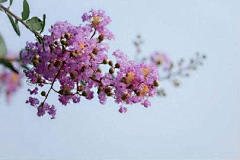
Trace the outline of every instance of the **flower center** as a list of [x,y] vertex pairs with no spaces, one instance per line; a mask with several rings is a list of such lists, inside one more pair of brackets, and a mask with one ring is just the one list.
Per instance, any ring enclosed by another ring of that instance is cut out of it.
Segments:
[[127,73],[126,80],[127,85],[128,84],[132,82],[134,80],[135,76],[136,75],[132,72],[128,72],[130,73]]
[[149,69],[146,68],[142,68],[142,70],[144,74],[145,78],[149,73]]
[[101,17],[99,16],[95,16],[94,15],[93,20],[92,22],[93,26],[95,26],[99,25]]
[[85,47],[83,43],[80,43],[79,45],[81,49],[84,49]]
[[159,65],[163,63],[164,61],[163,57],[159,57],[157,61],[158,66]]
[[11,82],[14,83],[18,83],[19,78],[18,74],[14,73],[13,73],[11,77]]
[[143,83],[142,88],[140,92],[140,95],[143,96],[145,96],[149,91],[149,89],[147,85],[145,83],[144,85]]

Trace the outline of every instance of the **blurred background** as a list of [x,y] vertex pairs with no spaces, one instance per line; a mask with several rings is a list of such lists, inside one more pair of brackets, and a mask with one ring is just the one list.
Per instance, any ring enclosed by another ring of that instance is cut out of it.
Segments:
[[[168,0],[114,0],[67,0],[43,0],[39,1],[29,0],[31,15],[41,17],[44,12],[47,16],[46,29],[57,21],[66,20],[74,24],[80,24],[82,14],[92,9],[102,9],[113,19],[110,28],[115,35],[115,41],[110,42],[111,52],[120,49],[133,59],[135,51],[133,41],[139,32],[144,38],[143,52],[146,56],[155,51],[164,51],[175,61],[182,57],[191,58],[198,51],[206,54],[208,58],[203,67],[201,67],[188,78],[183,80],[183,84],[177,89],[173,87],[167,82],[160,83],[167,88],[169,95],[165,98],[156,97],[151,99],[152,105],[149,109],[138,105],[130,106],[126,114],[119,114],[118,105],[109,99],[106,105],[99,104],[97,99],[91,101],[83,100],[78,104],[71,104],[66,107],[61,105],[57,101],[57,97],[52,94],[47,102],[57,105],[57,115],[55,120],[50,120],[50,116],[37,117],[36,110],[25,103],[28,96],[27,89],[28,87],[24,79],[23,86],[13,98],[10,105],[6,103],[2,96],[0,103],[0,159],[105,159],[109,160],[114,159],[180,159],[219,159],[236,160],[240,159],[240,118],[239,114],[240,78],[239,70],[240,50],[240,1],[236,0],[227,1],[223,0],[184,0],[180,1]],[[10,52],[17,54],[25,45],[26,41],[34,41],[34,36],[21,25],[22,36],[19,38],[15,33],[5,14],[0,13],[0,32],[4,38]],[[22,1],[14,1],[12,10],[20,16],[22,9]]]

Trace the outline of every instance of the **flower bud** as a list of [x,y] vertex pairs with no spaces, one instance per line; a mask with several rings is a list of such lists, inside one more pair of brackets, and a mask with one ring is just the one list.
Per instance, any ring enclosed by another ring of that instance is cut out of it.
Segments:
[[113,66],[113,62],[111,60],[107,63],[111,66]]
[[115,68],[120,68],[120,64],[118,63],[116,63],[115,66]]
[[98,95],[102,90],[101,87],[98,87],[98,92],[97,90]]
[[55,45],[59,45],[59,41],[55,41],[54,43]]
[[114,68],[112,66],[109,70],[109,73],[112,74],[115,72]]
[[76,74],[72,73],[70,73],[70,76],[72,79],[76,79]]
[[97,72],[101,73],[103,71],[99,68],[98,67]]
[[64,94],[66,95],[70,95],[71,94],[70,90],[66,89]]
[[108,64],[108,60],[106,59],[104,59],[102,63],[104,64]]
[[110,87],[106,87],[104,90],[104,91],[106,94],[110,92],[111,92],[111,88]]
[[94,48],[92,52],[94,55],[97,55],[98,51],[97,48]]
[[42,91],[41,94],[41,96],[46,96],[46,92],[44,91]]
[[66,43],[66,41],[62,40],[60,41],[62,45],[65,45]]
[[70,33],[66,33],[64,37],[65,37],[68,41],[71,37]]
[[54,64],[55,67],[59,67],[61,65],[61,61],[56,61]]
[[98,37],[99,43],[103,41],[104,39],[104,35],[101,35]]
[[159,82],[158,81],[154,81],[154,86],[157,87],[159,86]]
[[83,86],[78,86],[77,90],[79,91],[83,91]]
[[82,96],[86,97],[88,95],[86,91],[83,91],[82,94]]
[[114,94],[112,92],[109,92],[105,94],[110,97],[111,96]]
[[62,88],[59,92],[59,94],[64,95],[65,92]]
[[41,77],[38,77],[37,79],[37,83],[43,83],[44,82]]
[[123,101],[126,101],[127,97],[127,94],[123,94],[125,95],[121,95],[123,96],[121,97]]

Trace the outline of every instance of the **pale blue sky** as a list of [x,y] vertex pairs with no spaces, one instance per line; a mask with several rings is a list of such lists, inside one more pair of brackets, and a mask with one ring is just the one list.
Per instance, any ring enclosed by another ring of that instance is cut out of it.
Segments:
[[[131,106],[126,114],[121,114],[117,112],[118,105],[111,100],[104,106],[100,105],[97,100],[89,101],[83,100],[80,104],[64,107],[59,104],[56,96],[51,95],[49,103],[55,103],[58,108],[56,120],[52,120],[47,116],[38,119],[35,109],[24,103],[28,96],[26,84],[14,98],[12,105],[7,106],[1,98],[0,115],[0,159],[115,159],[163,159],[167,158],[180,159],[219,159],[236,160],[240,158],[240,134],[239,130],[240,120],[239,116],[240,76],[239,72],[240,48],[240,0],[185,0],[179,1],[170,0],[166,1],[160,0],[134,0],[85,0],[43,0],[39,1],[29,0],[32,14],[40,16],[45,12],[47,16],[46,29],[56,21],[67,20],[74,24],[79,24],[83,13],[91,9],[103,9],[112,19],[111,29],[117,38],[111,44],[111,51],[121,49],[132,58],[134,54],[133,40],[138,33],[142,33],[145,41],[143,50],[146,55],[154,51],[158,50],[167,52],[175,61],[181,57],[189,58],[197,51],[207,54],[208,59],[203,67],[202,67],[188,79],[183,80],[183,84],[178,90],[165,83],[161,84],[168,87],[169,96],[165,99],[155,98],[151,99],[152,107],[146,109],[139,105]],[[25,29],[21,27],[22,35],[19,39],[12,29],[5,15],[0,13],[0,32],[6,40],[9,50],[17,52],[24,46],[26,41],[31,41],[35,38]],[[19,14],[21,13],[21,0],[14,2],[12,9]]]

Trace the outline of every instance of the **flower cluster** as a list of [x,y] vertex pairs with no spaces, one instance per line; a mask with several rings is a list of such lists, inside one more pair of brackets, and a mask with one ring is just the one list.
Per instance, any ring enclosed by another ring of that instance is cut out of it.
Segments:
[[5,68],[1,68],[0,77],[0,89],[3,89],[5,92],[7,102],[10,103],[11,97],[20,87],[21,85],[21,75],[14,72],[4,67]]
[[172,61],[171,60],[168,56],[167,54],[160,52],[156,52],[152,54],[150,58],[152,63],[154,63],[158,68],[159,66],[163,67],[163,70],[166,71],[170,69],[172,65]]
[[[150,104],[147,98],[154,95],[156,91],[158,74],[155,67],[144,63],[138,64],[128,60],[126,56],[121,51],[117,51],[112,54],[116,57],[116,64],[108,59],[108,53],[109,47],[105,40],[110,40],[114,39],[113,34],[105,27],[111,22],[110,17],[106,16],[103,10],[96,11],[92,10],[88,13],[85,13],[82,17],[84,25],[76,26],[66,22],[58,22],[49,29],[50,35],[45,35],[42,42],[27,43],[25,50],[21,54],[23,64],[32,66],[30,70],[24,71],[29,80],[29,82],[36,85],[36,88],[29,90],[31,96],[26,102],[38,109],[37,116],[43,116],[46,112],[54,118],[56,113],[55,107],[49,105],[46,101],[51,91],[58,93],[59,100],[63,105],[67,105],[71,101],[74,103],[79,103],[81,98],[84,97],[89,100],[94,99],[94,90],[97,89],[98,98],[102,105],[106,102],[107,97],[111,97],[115,99],[116,103],[120,104],[119,112],[123,113],[127,111],[127,108],[122,106],[125,104],[141,103],[147,108]],[[43,98],[42,103],[34,96],[40,93]],[[103,72],[102,65],[108,65],[108,72]],[[46,92],[42,86],[50,86]],[[55,83],[59,83],[60,86],[57,90]]]

